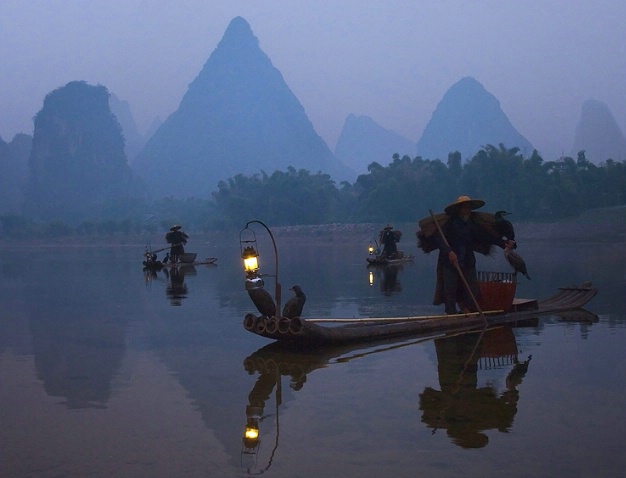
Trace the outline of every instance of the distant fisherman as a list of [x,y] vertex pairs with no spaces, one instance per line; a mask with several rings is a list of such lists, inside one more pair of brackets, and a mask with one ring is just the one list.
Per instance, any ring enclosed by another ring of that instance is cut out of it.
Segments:
[[379,239],[381,244],[383,245],[382,257],[388,259],[394,259],[398,256],[398,251],[396,243],[399,242],[401,235],[401,231],[393,231],[393,226],[388,224],[380,233]]
[[180,225],[175,225],[170,228],[170,232],[167,233],[165,237],[167,243],[171,244],[169,261],[172,263],[177,263],[180,255],[185,253],[184,249],[184,245],[187,243],[188,235],[182,231]]

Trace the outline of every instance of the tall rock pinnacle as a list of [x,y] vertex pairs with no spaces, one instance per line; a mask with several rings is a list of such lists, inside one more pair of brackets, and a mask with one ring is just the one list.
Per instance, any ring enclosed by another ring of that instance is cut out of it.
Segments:
[[276,170],[285,170],[289,167],[330,174],[333,179],[342,180],[349,177],[348,169],[335,158],[326,144],[315,131],[302,106],[285,82],[281,74],[263,51],[245,19],[236,16],[230,23],[221,40],[198,75],[190,84],[177,110],[169,116],[144,147],[133,164],[138,174],[144,178],[154,196],[205,197],[218,188],[216,183],[241,173],[249,175],[263,171],[269,174]]
[[427,159],[440,159],[445,162],[450,152],[459,151],[464,160],[471,159],[484,145],[491,144],[496,146],[501,143],[509,148],[518,147],[524,156],[532,154],[533,148],[529,141],[515,129],[501,108],[499,101],[472,77],[464,77],[449,89],[437,107],[417,144],[417,154]]
[[572,156],[575,157],[579,151],[584,150],[586,159],[596,164],[612,159],[618,161],[626,159],[626,139],[617,122],[605,103],[595,100],[587,100],[583,104],[579,121],[576,128]]

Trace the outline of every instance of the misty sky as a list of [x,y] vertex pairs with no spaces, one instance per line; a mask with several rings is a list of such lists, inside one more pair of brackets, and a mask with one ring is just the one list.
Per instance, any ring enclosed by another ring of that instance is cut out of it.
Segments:
[[33,133],[33,116],[41,109],[45,94],[75,79],[103,85],[122,100],[128,101],[141,133],[145,131],[156,116],[163,120],[176,109],[186,89],[216,47],[230,21],[236,16],[245,17],[266,53],[304,107],[315,128],[333,150],[347,114],[367,115],[383,126],[417,142],[438,103],[449,88],[464,76],[473,76],[497,97],[514,126],[549,160],[570,152],[583,101],[594,98],[607,104],[622,130],[626,132],[626,2],[619,0],[467,0],[463,1],[427,0],[370,1],[366,0],[229,0],[0,0],[0,137],[9,142],[17,132]]

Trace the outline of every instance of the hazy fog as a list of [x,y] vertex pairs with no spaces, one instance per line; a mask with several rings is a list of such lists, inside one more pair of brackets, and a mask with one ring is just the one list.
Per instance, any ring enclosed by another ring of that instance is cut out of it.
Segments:
[[626,66],[626,3],[614,0],[438,1],[378,1],[354,0],[305,2],[292,0],[240,1],[91,0],[87,2],[64,0],[1,0],[0,9],[0,135],[7,142],[18,132],[33,133],[32,117],[41,109],[44,95],[74,79],[103,85],[120,98],[129,102],[140,131],[144,132],[156,116],[164,119],[176,109],[189,83],[195,78],[234,17],[240,15],[248,21],[261,46],[305,108],[316,129],[333,150],[347,114],[367,115],[383,126],[416,142],[446,90],[464,76],[473,76],[501,101],[501,106],[513,124],[548,160],[570,151],[583,102],[591,98],[607,103],[623,131],[626,127],[626,98],[623,83]]

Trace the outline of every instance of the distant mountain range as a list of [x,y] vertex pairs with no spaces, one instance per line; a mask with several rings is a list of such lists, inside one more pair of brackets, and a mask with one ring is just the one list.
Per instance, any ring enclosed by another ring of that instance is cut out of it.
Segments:
[[502,143],[508,148],[519,147],[524,156],[529,156],[533,151],[533,147],[529,141],[515,129],[501,108],[499,101],[472,77],[464,77],[448,90],[438,105],[417,144],[417,155],[427,159],[440,159],[445,162],[450,152],[459,151],[464,161],[472,158],[484,145],[491,144],[496,146]]
[[390,163],[394,153],[407,154],[412,157],[416,154],[425,159],[439,159],[446,163],[449,153],[459,151],[464,162],[469,160],[488,143],[497,146],[501,143],[508,147],[519,147],[524,155],[530,155],[533,151],[533,147],[528,140],[515,129],[501,108],[498,100],[477,81],[470,77],[465,77],[451,87],[438,105],[418,142],[414,143],[396,133],[385,128],[366,116],[349,115],[345,122],[335,149],[335,156],[360,174],[366,173],[368,165],[375,161],[383,165]]
[[96,209],[108,202],[129,198],[132,193],[139,191],[134,183],[124,150],[124,140],[121,126],[109,107],[109,93],[104,86],[93,86],[81,81],[74,81],[49,93],[45,98],[43,108],[37,113],[34,123],[34,133],[28,162],[29,171],[25,194],[26,208],[32,216],[44,219],[79,219],[93,215]]
[[368,166],[374,162],[385,165],[391,162],[393,154],[398,153],[401,157],[407,154],[412,157],[415,150],[415,143],[390,130],[384,128],[378,124],[371,118],[367,116],[357,116],[350,114],[346,119],[335,148],[335,156],[358,174],[366,174]]
[[[127,102],[108,92],[104,86],[94,87],[78,80],[50,93],[36,117],[34,136],[17,135],[9,144],[0,139],[0,213],[17,213],[26,198],[32,208],[50,211],[86,210],[118,195],[140,194],[136,176],[142,178],[152,192],[152,197],[208,197],[220,181],[242,174],[270,173],[290,167],[329,174],[337,183],[343,180],[353,182],[359,174],[366,174],[368,165],[375,162],[384,166],[390,163],[394,153],[446,161],[449,153],[459,151],[464,161],[468,160],[487,144],[519,147],[526,158],[533,152],[533,145],[514,128],[495,97],[473,78],[465,77],[450,87],[438,104],[420,138],[416,143],[378,124],[368,116],[347,115],[333,153],[316,132],[303,107],[263,51],[246,20],[238,16],[232,20],[218,45],[188,89],[177,109],[164,122],[156,121],[144,138],[138,131]],[[573,158],[583,149],[588,160],[598,164],[610,158],[619,161],[626,160],[626,139],[606,104],[590,99],[583,104],[571,152]],[[130,174],[129,162],[135,174]]]
[[32,136],[21,133],[16,135],[8,144],[0,137],[0,173],[0,215],[5,214],[19,214],[24,200],[24,192],[25,186],[28,176],[28,159],[32,146]]
[[354,174],[335,157],[321,137],[316,133],[301,104],[289,88],[280,73],[261,49],[246,20],[237,16],[230,23],[223,37],[197,77],[192,81],[177,110],[168,117],[148,141],[132,165],[137,174],[145,180],[153,196],[206,197],[217,188],[218,181],[233,177],[238,174],[251,175],[263,171],[268,174],[291,167],[330,174],[337,181],[350,179]]
[[626,139],[614,117],[605,103],[595,100],[587,100],[582,106],[580,119],[576,128],[572,155],[575,159],[578,153],[584,150],[586,159],[593,163],[598,164],[608,159],[619,161],[626,159]]
[[125,144],[125,153],[129,163],[132,163],[137,154],[141,151],[145,143],[145,139],[138,130],[138,129],[131,112],[129,103],[125,100],[121,100],[114,94],[110,92],[109,101],[109,105],[112,113],[116,116],[124,134]]

